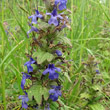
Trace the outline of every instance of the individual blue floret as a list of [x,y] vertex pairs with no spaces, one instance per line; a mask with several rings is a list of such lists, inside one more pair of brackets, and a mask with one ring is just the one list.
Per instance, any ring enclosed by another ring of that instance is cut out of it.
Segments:
[[59,96],[63,95],[62,94],[60,90],[61,88],[61,86],[52,86],[53,89],[50,89],[49,92],[50,96],[48,97],[54,101],[57,101]]
[[59,24],[57,19],[60,18],[58,19],[63,19],[63,17],[59,14],[57,14],[57,9],[54,9],[52,13],[46,13],[46,14],[51,16],[51,17],[48,22],[50,24],[55,24],[53,25],[58,26],[58,24]]
[[23,74],[21,84],[21,88],[24,89],[24,86],[27,78],[28,80],[31,76],[23,72]]
[[22,108],[23,108],[27,109],[28,107],[27,103],[29,100],[28,95],[24,90],[25,95],[21,95],[20,94],[19,99],[22,99]]
[[47,75],[45,74],[49,73],[49,79],[54,80],[54,79],[58,79],[59,75],[60,74],[56,73],[56,71],[59,72],[62,70],[60,68],[56,68],[54,64],[49,64],[47,69],[43,72],[43,75]]
[[32,19],[31,24],[37,24],[37,18],[41,18],[40,19],[44,17],[38,12],[40,11],[36,10],[35,9],[35,14],[30,16],[30,17],[27,18]]
[[32,58],[29,59],[31,60],[27,62],[23,65],[28,67],[27,68],[28,73],[31,72],[33,72],[33,67],[30,65],[36,63],[36,61]]

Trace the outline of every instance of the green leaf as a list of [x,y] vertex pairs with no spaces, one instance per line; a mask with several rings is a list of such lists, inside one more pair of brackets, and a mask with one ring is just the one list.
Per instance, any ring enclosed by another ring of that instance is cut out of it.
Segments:
[[[11,49],[10,46],[9,42],[8,37],[6,34],[5,30],[2,23],[0,21],[0,27],[2,32],[3,32],[5,40],[6,40],[6,44],[8,44],[8,48]],[[0,49],[1,51],[3,50],[1,49]],[[1,47],[0,46],[0,48],[1,48]],[[1,52],[0,51],[0,53],[1,53]],[[0,56],[1,56],[1,55],[0,54]]]
[[47,88],[43,87],[45,88],[42,88],[42,94],[44,95],[44,99],[47,100],[49,96],[49,92],[48,92]]
[[40,64],[44,62],[45,60],[46,62],[47,57],[45,52],[39,52],[41,53],[37,54],[37,63]]
[[105,110],[104,106],[102,104],[96,103],[98,104],[89,105],[89,107],[93,110]]
[[47,100],[49,96],[49,91],[48,93],[49,90],[47,88],[43,87],[40,85],[33,85],[28,91],[28,95],[29,101],[32,101],[32,97],[34,97],[34,98],[39,105],[41,104],[42,100],[42,96],[44,96],[44,99]]
[[11,48],[13,49],[11,50],[10,51],[5,57],[1,63],[0,66],[1,68],[2,66],[7,60],[16,50],[20,48],[20,46],[24,44],[25,41],[23,39],[22,41],[18,43],[15,47]]
[[65,44],[67,44],[71,46],[72,48],[72,44],[69,38],[62,36],[59,37],[58,35],[57,40]]
[[81,83],[82,78],[83,77],[79,76],[77,83],[74,85],[70,95],[70,97],[68,101],[71,102],[71,101],[75,102],[77,100],[79,93],[80,85],[80,81]]
[[89,99],[91,98],[91,95],[87,93],[83,93],[79,96],[82,98]]
[[68,106],[64,104],[64,102],[59,99],[57,100],[64,106],[64,110],[75,110],[75,109]]
[[71,80],[70,77],[66,71],[64,74],[64,75],[68,80],[71,84],[72,82]]
[[34,53],[33,56],[33,57],[37,57],[37,62],[38,64],[42,64],[43,62],[47,60],[48,61],[50,62],[50,60],[51,62],[54,57],[53,55],[47,52],[42,51],[38,51]]
[[97,91],[101,91],[101,89],[102,89],[100,85],[93,85],[92,88],[93,89],[96,91],[99,90]]
[[55,57],[51,54],[49,53],[46,53],[47,58],[47,62],[48,60],[49,62],[53,60],[52,59]]
[[25,12],[25,13],[29,14],[29,12],[22,6],[18,4],[19,8]]

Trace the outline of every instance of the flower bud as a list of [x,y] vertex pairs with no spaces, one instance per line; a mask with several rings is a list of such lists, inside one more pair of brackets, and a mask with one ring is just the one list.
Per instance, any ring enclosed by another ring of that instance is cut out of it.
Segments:
[[62,52],[58,50],[56,50],[56,54],[59,56],[62,56]]

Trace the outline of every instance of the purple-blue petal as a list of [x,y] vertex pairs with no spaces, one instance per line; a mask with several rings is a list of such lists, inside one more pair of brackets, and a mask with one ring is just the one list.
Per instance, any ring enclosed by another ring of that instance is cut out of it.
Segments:
[[21,95],[17,98],[21,99],[24,98],[24,95]]
[[96,73],[99,74],[100,74],[99,70],[97,68]]
[[56,54],[59,56],[62,56],[62,52],[58,50],[56,50]]
[[57,15],[57,18],[63,19],[64,18],[60,15]]
[[57,9],[54,9],[52,13],[53,16],[57,16]]
[[50,86],[54,89],[50,89],[49,92],[50,96],[48,97],[54,101],[57,101],[58,97],[62,95],[60,90],[61,88],[61,86],[57,86],[53,85],[54,86]]
[[59,75],[58,73],[54,73],[54,79],[58,79]]
[[22,108],[23,108],[27,109],[28,107],[28,106],[26,102],[22,102]]
[[49,79],[54,80],[54,78],[55,80],[54,75],[50,75],[49,73]]
[[36,61],[32,58],[30,58],[31,64],[34,64]]
[[52,95],[51,94],[49,98],[53,100],[53,101],[57,101],[58,99],[58,95],[56,94]]
[[25,66],[29,64],[29,61],[28,61],[23,65]]
[[24,86],[26,79],[27,78],[23,79],[22,78],[21,84],[21,88],[24,89]]
[[59,10],[67,9],[66,8],[66,4],[60,4],[59,6]]
[[50,91],[49,89],[49,94],[52,94],[56,92],[54,91],[56,90],[52,89]]
[[60,25],[59,24],[58,20],[56,19],[58,18],[63,19],[63,17],[61,15],[57,14],[57,9],[55,9],[51,12],[53,13],[47,13],[47,15],[51,15],[51,17],[48,22],[50,24],[54,24],[56,26]]
[[43,73],[43,75],[46,75],[49,71],[48,67]]
[[36,17],[41,19],[43,16],[40,14],[36,16]]
[[47,22],[50,24],[55,24],[53,25],[58,26],[58,22],[57,17],[51,17],[49,21]]
[[33,67],[29,65],[30,66],[27,66],[28,73],[31,72],[33,72]]
[[36,62],[33,58],[30,58],[30,61],[27,62],[23,65],[26,66],[27,66],[28,73],[31,72],[33,72],[33,67],[30,65],[33,64]]
[[36,15],[40,14],[38,10],[36,10],[35,9]]
[[34,32],[32,31],[36,32],[40,32],[39,31],[36,27],[32,26],[31,25],[31,29],[27,32],[27,36],[29,39],[29,33]]
[[61,91],[57,91],[57,93],[60,97],[62,95]]
[[62,70],[59,68],[55,67],[55,69],[58,73],[59,72]]
[[24,89],[24,86],[27,78],[28,80],[31,76],[25,73],[23,73],[23,75],[21,83],[21,88]]
[[27,18],[32,19],[31,23],[33,24],[37,24],[37,22],[36,15],[31,15],[31,16]]
[[57,5],[60,1],[61,0],[55,0],[55,5]]
[[39,12],[38,10],[35,10],[36,14],[36,17],[41,19],[43,17]]
[[24,90],[25,95],[21,95],[20,94],[19,99],[22,99],[22,108],[23,108],[27,109],[28,107],[28,106],[26,102],[30,101],[29,100],[28,95]]
[[60,72],[62,70],[60,68],[56,68],[54,64],[49,64],[47,69],[45,71],[44,69],[43,75],[47,75],[45,74],[49,73],[49,79],[54,80],[54,79],[58,79],[59,75],[59,74],[54,71],[56,71]]

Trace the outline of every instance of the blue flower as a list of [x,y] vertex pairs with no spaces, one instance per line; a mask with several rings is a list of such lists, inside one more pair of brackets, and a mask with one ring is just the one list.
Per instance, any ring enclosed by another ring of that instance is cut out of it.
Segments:
[[39,12],[38,10],[35,10],[35,14],[30,16],[30,17],[27,18],[31,19],[32,19],[31,25],[32,24],[37,24],[37,18],[41,18],[40,19],[43,17]]
[[33,32],[31,31],[38,32],[40,31],[35,27],[30,24],[31,28],[27,33],[27,37],[29,38],[29,33]]
[[100,74],[99,70],[97,69],[96,68],[96,73],[99,74]]
[[49,92],[50,96],[48,97],[54,101],[57,101],[59,96],[63,95],[62,94],[60,90],[61,88],[61,86],[52,86],[53,89],[50,89]]
[[55,51],[58,56],[62,56],[62,52],[58,50]]
[[30,65],[36,63],[36,61],[32,58],[29,59],[31,60],[27,62],[23,65],[26,66],[27,66],[28,73],[31,72],[33,72],[33,67]]
[[54,9],[52,13],[46,13],[46,14],[51,16],[51,17],[48,22],[50,24],[55,24],[53,25],[58,26],[59,23],[58,22],[57,18],[63,19],[63,17],[59,14],[57,14],[57,9]]
[[24,86],[27,78],[28,80],[31,76],[23,72],[23,74],[21,84],[21,88],[24,89]]
[[58,79],[59,75],[60,74],[56,73],[56,71],[60,72],[62,70],[60,68],[56,68],[54,64],[49,64],[47,69],[43,72],[43,75],[47,75],[45,74],[49,73],[49,79],[54,80],[54,79]]
[[67,0],[55,0],[55,5],[57,6],[59,3],[59,10],[67,9],[66,8]]
[[20,94],[19,99],[22,99],[22,108],[23,108],[27,109],[28,107],[27,102],[29,101],[28,96],[28,95],[24,90],[25,95],[21,95]]

